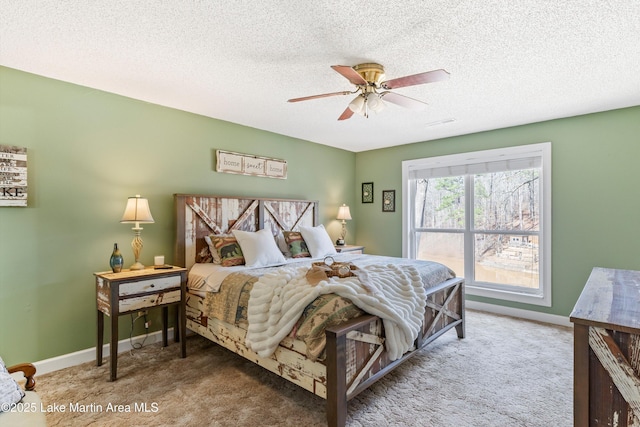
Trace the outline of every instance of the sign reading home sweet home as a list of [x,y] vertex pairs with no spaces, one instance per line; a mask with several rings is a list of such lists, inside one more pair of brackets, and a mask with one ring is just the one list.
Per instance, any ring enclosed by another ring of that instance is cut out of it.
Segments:
[[27,207],[27,149],[20,147],[4,145],[0,145],[0,206],[10,206]]
[[231,173],[247,175],[274,178],[287,179],[287,160],[275,159],[238,153],[216,150],[217,163],[216,170],[218,172]]

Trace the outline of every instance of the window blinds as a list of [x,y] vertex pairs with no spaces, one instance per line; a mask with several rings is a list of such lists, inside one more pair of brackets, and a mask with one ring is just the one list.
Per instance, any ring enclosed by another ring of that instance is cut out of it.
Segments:
[[492,159],[482,159],[474,158],[460,159],[459,157],[455,163],[451,162],[436,161],[430,162],[428,158],[420,164],[414,164],[409,166],[409,179],[425,179],[488,173],[537,168],[542,168],[542,152],[538,155],[529,155],[533,153],[529,153],[522,157]]

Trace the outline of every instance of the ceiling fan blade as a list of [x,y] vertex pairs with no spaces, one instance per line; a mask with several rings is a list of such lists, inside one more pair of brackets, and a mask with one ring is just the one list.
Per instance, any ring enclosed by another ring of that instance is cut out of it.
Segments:
[[349,80],[352,84],[357,85],[368,85],[367,81],[352,67],[348,66],[334,65],[330,67]]
[[394,89],[404,87],[447,80],[451,75],[444,69],[439,69],[431,71],[408,76],[392,79],[381,83],[381,87],[388,89]]
[[380,94],[380,95],[383,100],[403,107],[416,110],[424,108],[428,104],[422,101],[402,95],[395,93],[386,91]]
[[339,91],[341,92],[336,92],[323,94],[304,97],[289,99],[288,102],[297,102],[309,100],[334,96],[343,95],[348,95],[353,93],[355,92],[345,91]]
[[354,113],[348,106],[337,120],[339,121],[348,119],[352,117]]

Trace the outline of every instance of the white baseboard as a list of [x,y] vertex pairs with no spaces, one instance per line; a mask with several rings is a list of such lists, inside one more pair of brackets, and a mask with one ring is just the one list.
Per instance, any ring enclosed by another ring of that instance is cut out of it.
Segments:
[[[40,361],[34,363],[38,375],[44,374],[87,362],[96,360],[96,347],[86,349]],[[158,331],[148,334],[145,341],[145,335],[140,335],[132,338],[130,342],[129,338],[118,341],[118,354],[129,351],[133,348],[131,344],[142,344],[143,340],[145,345],[161,342],[162,338],[162,331]],[[110,344],[103,345],[103,364],[107,360],[110,353]],[[168,339],[173,341],[173,328],[169,328],[168,333]]]
[[573,327],[573,326],[568,317],[544,313],[528,310],[502,306],[474,301],[466,300],[465,303],[466,308],[514,317],[526,319],[546,323],[569,327]]

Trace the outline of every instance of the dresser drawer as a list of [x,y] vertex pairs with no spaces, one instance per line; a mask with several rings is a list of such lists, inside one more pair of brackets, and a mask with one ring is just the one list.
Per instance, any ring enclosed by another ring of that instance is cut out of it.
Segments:
[[121,314],[127,312],[150,308],[157,306],[179,302],[181,298],[181,290],[174,290],[172,291],[155,293],[138,297],[126,298],[119,301],[119,311]]
[[151,279],[133,282],[121,283],[119,289],[119,297],[151,292],[159,292],[165,289],[175,288],[179,288],[181,284],[181,276],[167,276]]

